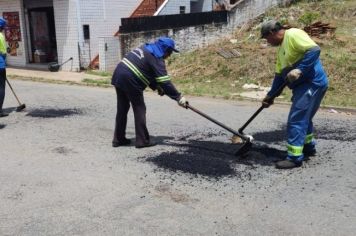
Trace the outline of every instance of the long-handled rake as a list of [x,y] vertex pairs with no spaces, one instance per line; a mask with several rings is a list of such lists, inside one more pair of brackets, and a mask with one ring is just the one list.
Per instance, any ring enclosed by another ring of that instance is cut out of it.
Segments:
[[19,105],[16,109],[16,112],[19,112],[26,108],[26,105],[21,103],[14,90],[7,78],[5,79],[7,83],[15,97]]

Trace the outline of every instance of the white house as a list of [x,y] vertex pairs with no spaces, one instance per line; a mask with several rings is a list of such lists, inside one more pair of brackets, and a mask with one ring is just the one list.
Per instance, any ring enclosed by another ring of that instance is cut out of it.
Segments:
[[72,57],[74,59],[63,66],[63,70],[79,71],[81,67],[86,67],[95,56],[99,54],[100,47],[104,47],[104,52],[107,48],[106,40],[110,41],[113,36],[120,26],[121,18],[130,16],[142,0],[131,0],[127,1],[111,0],[0,0],[0,13],[8,22],[8,26],[5,31],[7,40],[9,45],[8,56],[8,62],[9,66],[31,67],[35,66],[46,67],[49,62],[56,61],[60,63]]

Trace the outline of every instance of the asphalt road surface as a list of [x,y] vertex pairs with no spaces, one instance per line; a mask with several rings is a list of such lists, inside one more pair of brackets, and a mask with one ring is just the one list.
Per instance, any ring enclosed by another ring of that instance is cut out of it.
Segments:
[[[137,149],[133,146],[112,148],[111,144],[116,110],[116,101],[114,89],[109,89],[18,81],[12,81],[18,95],[27,106],[26,112],[14,112],[17,105],[9,89],[6,94],[5,111],[11,112],[9,116],[0,120],[0,235],[356,235],[356,121],[355,116],[342,113],[334,114],[324,110],[319,111],[315,119],[318,153],[300,168],[289,170],[276,170],[273,163],[285,157],[285,127],[289,106],[275,105],[261,113],[244,132],[254,135],[256,140],[250,152],[244,158],[233,155],[239,146],[230,143],[231,134],[190,110],[180,108],[174,100],[151,93],[146,94],[148,128],[152,136],[159,144],[151,148]],[[205,98],[189,98],[190,104],[237,130],[258,107],[260,103],[217,100]],[[133,112],[130,109],[127,136],[134,142]]]

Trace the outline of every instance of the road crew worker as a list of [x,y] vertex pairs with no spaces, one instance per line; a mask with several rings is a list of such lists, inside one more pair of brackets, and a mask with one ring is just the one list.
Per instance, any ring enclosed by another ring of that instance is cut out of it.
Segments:
[[179,105],[185,107],[188,102],[175,87],[171,81],[170,77],[167,73],[166,67],[164,59],[168,58],[173,52],[179,52],[175,47],[175,43],[170,37],[161,37],[153,43],[147,43],[129,52],[117,66],[112,77],[112,83],[115,87],[117,96],[117,109],[115,129],[112,145],[115,147],[131,144],[131,140],[126,138],[126,133],[127,115],[131,103],[134,114],[136,140],[135,147],[140,148],[154,146],[156,143],[151,140],[146,125],[146,108],[144,100],[143,92],[148,85],[153,91],[158,90],[158,94],[162,96],[165,94],[172,99],[177,101]]
[[275,93],[282,84],[287,80],[288,86],[293,92],[291,109],[288,117],[287,130],[287,147],[288,153],[286,159],[276,163],[276,167],[282,169],[287,169],[301,166],[305,156],[312,156],[316,153],[312,119],[317,111],[328,87],[328,80],[319,58],[320,52],[320,47],[302,30],[296,28],[286,29],[278,22],[273,20],[263,23],[261,30],[261,37],[266,39],[268,43],[274,46],[278,46],[277,58],[275,75],[271,89],[261,103],[267,108],[274,103],[270,96]]
[[0,117],[3,117],[9,115],[5,113],[4,113],[2,107],[3,109],[3,105],[5,96],[5,91],[6,73],[6,48],[7,50],[5,38],[3,32],[6,25],[6,22],[4,18],[0,17]]

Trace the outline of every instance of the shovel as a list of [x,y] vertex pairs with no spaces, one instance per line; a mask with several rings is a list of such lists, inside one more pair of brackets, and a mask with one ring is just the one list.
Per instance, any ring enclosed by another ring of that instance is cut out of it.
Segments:
[[193,107],[188,103],[185,106],[186,108],[191,110],[202,116],[221,127],[235,135],[241,138],[244,142],[243,144],[235,154],[237,156],[242,155],[248,152],[250,149],[252,145],[252,143],[253,137],[250,135],[241,134],[240,132],[236,131],[220,122],[216,120],[204,113]]

